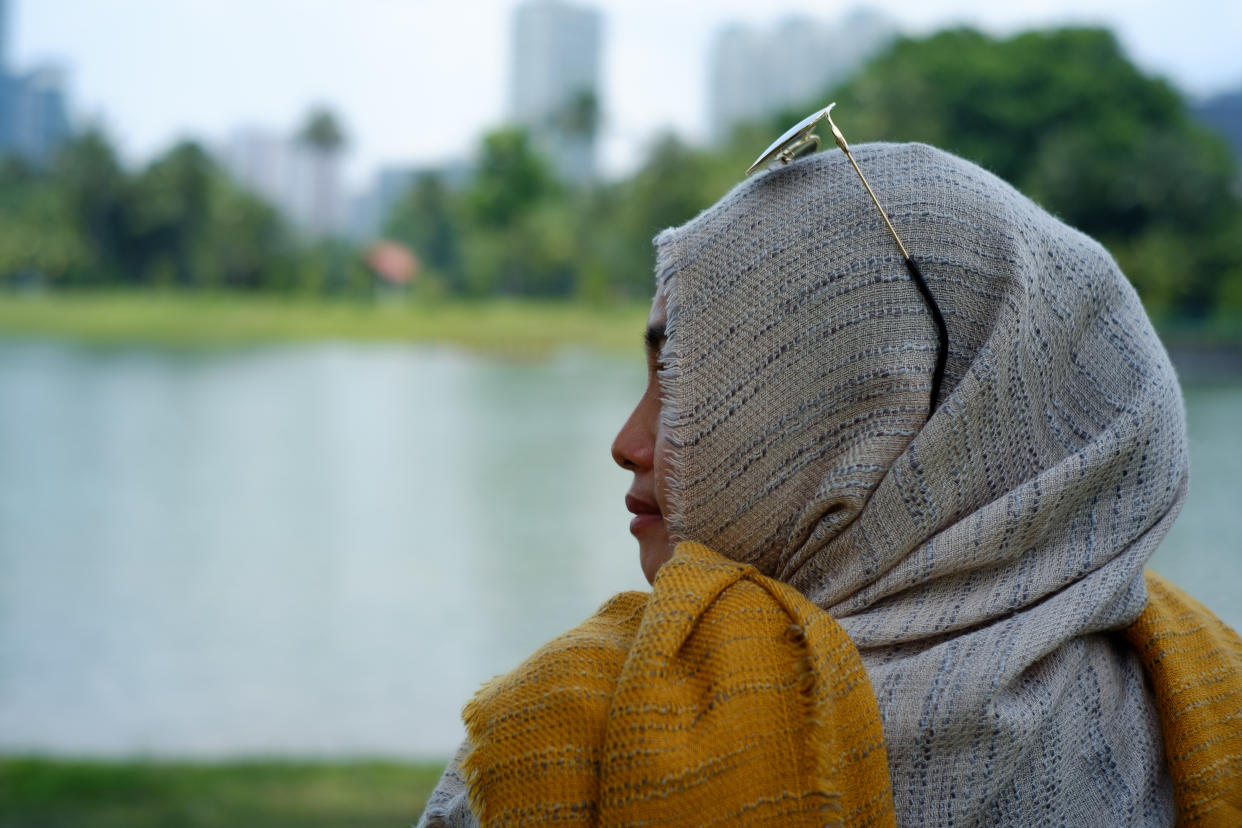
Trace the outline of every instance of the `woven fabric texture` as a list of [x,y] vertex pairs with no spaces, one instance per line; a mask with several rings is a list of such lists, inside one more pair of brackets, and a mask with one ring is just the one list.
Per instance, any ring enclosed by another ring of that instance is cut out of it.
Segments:
[[1154,688],[1165,741],[1165,750],[1172,776],[1179,825],[1219,826],[1223,828],[1242,826],[1242,639],[1198,602],[1158,574],[1147,573],[1149,603],[1137,621],[1126,630],[1125,637],[1138,653]]
[[661,383],[672,478],[667,519],[675,539],[697,541],[792,586],[835,616],[860,650],[882,715],[898,820],[907,825],[1169,824],[1173,800],[1156,714],[1137,656],[1110,633],[1135,620],[1146,602],[1143,566],[1181,507],[1188,479],[1184,418],[1176,376],[1133,290],[1105,251],[982,169],[925,145],[856,146],[855,154],[945,313],[949,334],[947,371],[937,412],[928,420],[930,378],[938,344],[931,318],[876,210],[841,152],[828,151],[750,178],[690,223],[657,236],[657,284],[670,309]]
[[689,542],[661,569],[652,593],[622,593],[581,626],[548,643],[518,669],[484,686],[463,713],[473,748],[461,766],[480,825],[703,826],[895,825],[879,713],[857,650],[836,622],[793,589]]

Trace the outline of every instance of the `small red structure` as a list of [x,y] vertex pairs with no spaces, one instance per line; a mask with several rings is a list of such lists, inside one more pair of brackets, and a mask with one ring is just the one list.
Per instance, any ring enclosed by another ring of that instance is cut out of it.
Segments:
[[370,246],[366,255],[366,263],[383,281],[395,286],[407,286],[416,278],[421,268],[421,264],[414,252],[401,243],[389,240],[379,240]]

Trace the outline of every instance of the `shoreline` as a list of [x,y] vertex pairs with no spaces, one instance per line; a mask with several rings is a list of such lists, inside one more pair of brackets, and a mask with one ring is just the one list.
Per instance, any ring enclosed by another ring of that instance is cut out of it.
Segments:
[[136,344],[209,347],[252,344],[342,340],[362,342],[411,342],[455,345],[485,352],[539,356],[565,345],[577,345],[639,354],[648,306],[637,303],[604,306],[578,301],[499,299],[475,302],[452,300],[418,303],[413,300],[369,302],[221,293],[205,294],[99,292],[95,293],[18,295],[0,293],[0,338],[49,337],[98,344]]
[[1176,342],[1166,343],[1166,348],[1181,383],[1202,384],[1239,381],[1242,377],[1242,343],[1208,343]]
[[[573,300],[495,299],[478,301],[450,300],[421,302],[411,299],[371,302],[225,293],[207,294],[107,291],[90,293],[0,294],[0,339],[49,338],[90,344],[206,347],[339,341],[370,343],[411,343],[447,345],[512,357],[542,357],[564,346],[581,346],[611,352],[638,354],[647,311],[645,302],[606,306]],[[1227,382],[1242,379],[1242,319],[1238,323],[1212,322],[1195,328],[1176,321],[1156,325],[1181,380],[1189,382]]]

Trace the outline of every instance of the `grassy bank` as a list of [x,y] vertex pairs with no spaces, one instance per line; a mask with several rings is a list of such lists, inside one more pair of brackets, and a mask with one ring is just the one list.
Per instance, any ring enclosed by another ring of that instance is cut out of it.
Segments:
[[645,306],[598,307],[582,303],[518,301],[412,303],[374,303],[289,299],[270,296],[131,293],[0,295],[0,334],[11,336],[51,336],[98,342],[134,342],[179,345],[205,345],[331,339],[432,342],[447,343],[480,350],[537,354],[568,343],[639,352]]
[[[20,295],[0,292],[0,336],[49,336],[89,342],[203,346],[290,341],[328,340],[434,342],[499,353],[536,356],[560,346],[573,344],[637,354],[647,309],[643,303],[606,307],[579,302],[518,300],[371,303],[355,301],[284,298],[270,295],[115,292]],[[1242,319],[1218,319],[1196,322],[1172,319],[1155,321],[1163,339],[1174,351],[1222,353],[1234,363],[1242,349]]]
[[330,763],[242,762],[216,764],[60,761],[36,759],[0,759],[0,828],[69,828],[172,828],[229,828],[301,826],[407,826],[417,818],[443,767],[442,763],[404,764],[385,762]]

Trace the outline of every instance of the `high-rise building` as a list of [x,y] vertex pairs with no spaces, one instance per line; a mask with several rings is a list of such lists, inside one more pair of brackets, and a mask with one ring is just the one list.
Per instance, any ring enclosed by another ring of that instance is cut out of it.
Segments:
[[5,74],[8,70],[8,51],[9,17],[8,0],[0,0],[0,74]]
[[0,0],[0,157],[16,156],[35,166],[46,166],[71,132],[66,101],[64,74],[62,70],[49,66],[41,67],[22,73],[11,70],[8,57],[9,7],[7,0]]
[[63,72],[56,67],[44,66],[12,79],[15,94],[11,98],[11,150],[35,166],[45,166],[51,163],[56,152],[71,133],[65,98]]
[[246,127],[235,130],[222,148],[221,159],[233,178],[249,190],[274,206],[279,206],[286,200],[287,182],[290,174],[289,170],[290,142],[287,137],[264,129]]
[[817,99],[834,85],[843,82],[869,58],[895,39],[899,31],[891,20],[878,12],[858,9],[834,25],[803,17],[788,17],[773,28],[762,30],[736,25],[723,28],[714,39],[709,58],[709,134],[725,141],[737,126],[775,114],[791,107],[811,107],[824,102]]
[[513,121],[529,130],[538,148],[547,155],[562,178],[577,183],[589,182],[595,175],[596,136],[598,131],[600,107],[599,83],[602,18],[596,10],[567,4],[558,0],[531,0],[518,6],[513,15],[510,114]]
[[335,150],[311,146],[301,140],[294,140],[290,151],[291,173],[288,182],[290,189],[286,209],[297,225],[313,236],[320,237],[340,235],[345,229],[346,209],[340,154]]
[[234,179],[275,207],[299,229],[312,237],[340,235],[345,229],[347,215],[339,152],[312,147],[294,137],[259,128],[243,128],[235,131],[223,148],[222,161]]

